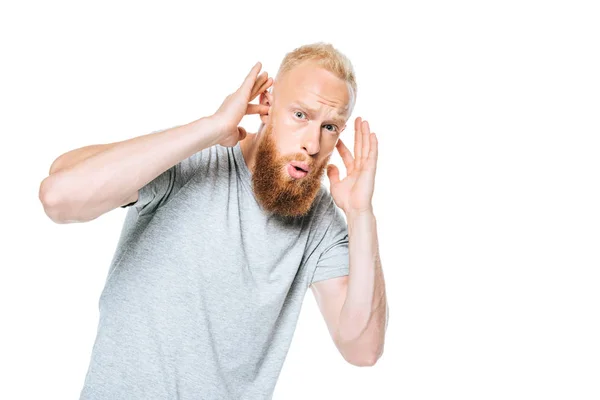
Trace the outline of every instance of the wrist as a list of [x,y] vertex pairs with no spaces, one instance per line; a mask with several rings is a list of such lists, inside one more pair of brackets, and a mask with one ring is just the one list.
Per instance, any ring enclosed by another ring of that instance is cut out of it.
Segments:
[[356,210],[345,214],[348,228],[349,235],[353,235],[357,231],[368,230],[373,229],[376,224],[376,219],[374,214],[372,209],[358,211]]
[[361,218],[370,217],[368,218],[374,217],[374,212],[372,206],[365,209],[359,210],[351,210],[347,212],[345,212],[346,218],[348,220],[360,219]]
[[193,130],[198,134],[203,136],[207,139],[209,146],[217,145],[221,140],[222,124],[221,120],[215,114],[192,121],[190,124]]

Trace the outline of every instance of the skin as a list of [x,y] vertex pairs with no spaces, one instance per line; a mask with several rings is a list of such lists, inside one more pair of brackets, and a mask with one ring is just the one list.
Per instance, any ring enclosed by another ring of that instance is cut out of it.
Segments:
[[[359,117],[355,119],[354,156],[339,137],[346,127],[353,98],[346,82],[312,62],[305,62],[278,77],[274,83],[272,94],[267,91],[261,93],[260,104],[269,108],[267,114],[261,113],[262,126],[258,133],[251,135],[242,130],[243,139],[240,144],[244,158],[252,174],[255,193],[258,199],[267,210],[286,215],[303,215],[309,208],[316,194],[317,183],[325,170],[331,183],[330,192],[337,206],[344,211],[348,225],[349,245],[349,275],[315,282],[310,286],[336,346],[346,360],[355,366],[373,366],[382,355],[387,326],[388,312],[384,278],[379,253],[376,221],[372,205],[378,150],[377,136],[370,131],[369,123]],[[307,176],[296,180],[291,177],[285,167],[290,160],[307,162],[313,168]],[[346,168],[346,176],[340,180],[338,167],[327,163],[337,148]]]
[[[270,108],[267,115],[261,115],[262,126],[258,134],[248,134],[240,144],[244,157],[253,176],[254,189],[258,199],[266,210],[285,216],[303,216],[309,209],[319,188],[321,179],[341,133],[345,129],[351,98],[347,83],[335,75],[311,62],[306,62],[279,76],[274,84],[272,94],[266,91],[261,94],[260,103]],[[291,177],[286,168],[290,161],[298,161],[307,163],[311,169],[307,176],[298,179]]]
[[[240,143],[245,160],[255,179],[261,176],[257,197],[268,200],[267,192],[297,194],[305,189],[302,207],[280,201],[278,195],[268,208],[292,214],[302,212],[313,199],[309,189],[326,167],[331,186],[330,191],[337,206],[344,211],[348,225],[349,247],[349,275],[315,282],[310,286],[336,346],[347,361],[355,366],[372,366],[382,354],[388,314],[384,279],[379,256],[376,223],[371,201],[374,188],[378,145],[376,135],[370,132],[369,124],[359,118],[355,119],[354,157],[339,137],[348,118],[350,96],[345,82],[314,64],[303,64],[278,77],[271,94],[267,91],[274,81],[264,72],[259,74],[262,65],[257,63],[237,90],[228,96],[214,115],[172,129],[119,142],[77,149],[62,156],[53,163],[50,176],[40,185],[40,198],[48,215],[56,222],[89,221],[119,205],[136,201],[138,189],[171,166],[200,150],[216,144],[229,147]],[[306,161],[315,166],[310,175],[296,181],[287,176],[283,165],[291,159]],[[249,134],[238,124],[246,114],[259,114],[264,125],[257,134]],[[327,163],[336,148],[346,167],[346,177],[340,180],[338,168]],[[312,111],[292,105],[299,100],[303,101]],[[260,104],[249,103],[260,94]],[[344,115],[343,121],[337,120],[338,113]]]

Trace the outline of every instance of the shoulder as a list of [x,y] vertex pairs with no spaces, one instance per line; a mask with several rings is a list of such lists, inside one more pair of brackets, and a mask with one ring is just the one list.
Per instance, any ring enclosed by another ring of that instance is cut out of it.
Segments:
[[320,189],[315,197],[313,205],[313,217],[315,221],[315,225],[321,229],[330,225],[334,222],[339,223],[343,223],[343,214],[340,208],[337,206],[325,184],[321,183]]
[[334,203],[333,199],[329,191],[326,187],[324,183],[321,183],[320,187],[317,193],[313,202],[312,208],[312,212],[315,218],[320,218],[325,214],[330,211]]

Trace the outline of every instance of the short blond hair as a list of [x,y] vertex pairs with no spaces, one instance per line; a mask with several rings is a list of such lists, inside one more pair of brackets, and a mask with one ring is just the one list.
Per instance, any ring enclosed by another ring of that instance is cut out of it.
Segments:
[[308,61],[314,61],[321,67],[329,71],[347,83],[351,90],[351,99],[349,107],[350,114],[356,101],[357,91],[357,86],[355,72],[352,64],[348,57],[335,48],[332,44],[321,42],[311,44],[303,45],[286,54],[282,61],[276,76],[276,79],[303,62]]

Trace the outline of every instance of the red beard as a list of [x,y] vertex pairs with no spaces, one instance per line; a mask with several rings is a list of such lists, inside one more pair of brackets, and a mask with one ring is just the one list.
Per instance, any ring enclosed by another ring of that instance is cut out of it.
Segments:
[[[309,211],[320,188],[322,177],[330,157],[326,159],[319,165],[315,165],[313,159],[307,159],[308,156],[298,153],[283,157],[279,155],[272,134],[272,125],[266,125],[264,132],[264,136],[258,146],[252,178],[253,189],[257,199],[265,211],[286,217],[296,217],[305,215]],[[311,168],[310,172],[304,177],[300,179],[294,179],[286,172],[286,165],[292,161],[306,162]]]

